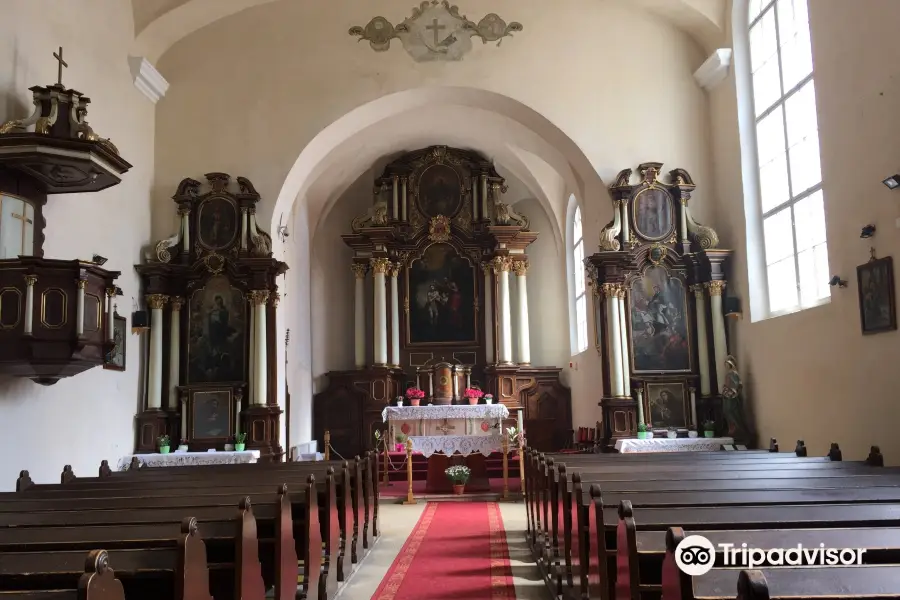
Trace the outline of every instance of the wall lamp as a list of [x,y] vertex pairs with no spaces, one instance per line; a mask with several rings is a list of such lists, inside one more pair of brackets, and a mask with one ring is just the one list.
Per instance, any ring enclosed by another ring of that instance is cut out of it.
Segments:
[[883,184],[891,190],[896,189],[900,186],[900,174],[895,174],[890,176],[883,180]]

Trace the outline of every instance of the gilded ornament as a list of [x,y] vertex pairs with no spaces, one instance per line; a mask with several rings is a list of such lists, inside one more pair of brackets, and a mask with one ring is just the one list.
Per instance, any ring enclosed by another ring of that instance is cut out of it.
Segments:
[[721,296],[723,292],[726,287],[726,282],[722,280],[706,282],[704,285],[709,291],[709,296]]
[[484,261],[486,262],[481,262],[481,264],[480,265],[485,275],[490,275],[493,271],[493,262],[491,261]]
[[511,259],[507,256],[498,256],[493,259],[493,263],[495,272],[509,272],[511,268],[512,263]]
[[667,248],[655,242],[651,247],[648,253],[648,259],[653,265],[658,266],[665,258],[667,254]]
[[77,288],[82,290],[86,289],[87,284],[87,280],[85,279],[78,279],[74,280],[76,281]]
[[[29,274],[24,276],[25,282],[26,282],[26,286],[33,286],[35,285],[37,280],[37,276],[32,274]],[[112,288],[113,290],[113,296],[114,294],[114,288]]]
[[601,287],[602,292],[602,296],[610,298],[615,297],[617,294],[618,284],[612,283],[604,283]]
[[526,276],[528,268],[528,263],[527,259],[512,259],[512,269],[516,276]]
[[437,215],[431,219],[429,226],[429,240],[433,242],[440,243],[449,241],[451,236],[450,223],[449,218],[443,215]]
[[398,277],[402,268],[402,264],[398,262],[390,263],[389,272],[390,277]]
[[272,307],[277,309],[279,305],[281,298],[280,293],[276,292],[274,292],[270,297],[270,303]]
[[158,310],[162,309],[169,298],[167,295],[159,294],[151,294],[146,297],[147,304],[151,310]]
[[364,263],[353,262],[350,267],[356,279],[364,279],[366,275],[368,268]]
[[261,290],[254,290],[250,291],[249,295],[251,303],[256,306],[265,305],[269,297],[270,293],[266,288]]
[[386,258],[372,258],[370,262],[372,269],[375,274],[386,274],[390,267],[390,260]]
[[174,296],[170,298],[171,311],[175,312],[180,311],[185,303],[185,299],[181,297]]
[[105,289],[105,293],[108,298],[112,298],[116,296],[116,288],[112,287],[110,287]]
[[699,299],[703,297],[703,292],[704,288],[703,284],[694,284],[688,287],[695,295]]

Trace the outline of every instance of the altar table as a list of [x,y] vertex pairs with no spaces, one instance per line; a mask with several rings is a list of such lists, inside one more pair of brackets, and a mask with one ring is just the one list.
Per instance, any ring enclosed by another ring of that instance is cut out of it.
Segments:
[[669,438],[665,437],[657,438],[648,439],[618,439],[615,445],[616,450],[622,453],[678,452],[701,451],[716,451],[721,450],[722,446],[734,444],[734,439],[729,437],[709,438]]
[[450,492],[452,487],[443,470],[450,465],[452,456],[457,454],[463,458],[472,471],[467,487],[468,491],[488,491],[489,487],[485,459],[493,452],[501,452],[504,433],[503,420],[509,417],[509,410],[502,404],[485,405],[457,405],[386,407],[382,413],[383,421],[389,423],[388,442],[394,441],[399,434],[405,435],[412,443],[412,449],[428,458],[428,473],[425,492],[432,493]]
[[116,470],[127,471],[133,457],[137,457],[143,467],[197,466],[201,465],[234,464],[256,463],[260,456],[260,450],[248,450],[242,451],[192,452],[177,452],[166,454],[153,453],[128,455],[119,459]]

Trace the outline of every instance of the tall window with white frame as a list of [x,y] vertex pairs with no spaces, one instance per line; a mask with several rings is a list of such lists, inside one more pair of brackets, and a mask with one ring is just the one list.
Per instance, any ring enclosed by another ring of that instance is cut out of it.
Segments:
[[767,277],[770,315],[785,313],[819,304],[830,299],[827,251],[812,53],[808,15],[808,0],[749,0],[749,48],[756,127],[759,184]]
[[576,353],[584,352],[588,348],[587,331],[587,305],[584,266],[584,246],[582,222],[580,207],[576,206],[573,219],[572,236],[572,250],[574,275],[574,292],[576,340]]

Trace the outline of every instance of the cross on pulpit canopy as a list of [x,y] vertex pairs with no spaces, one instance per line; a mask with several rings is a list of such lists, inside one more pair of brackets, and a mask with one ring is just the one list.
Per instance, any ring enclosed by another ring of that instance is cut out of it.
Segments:
[[63,48],[59,47],[58,53],[54,53],[53,56],[58,62],[58,79],[57,84],[62,86],[62,71],[64,67],[67,69],[68,65],[63,59]]
[[433,24],[426,26],[426,30],[433,30],[434,36],[434,45],[437,46],[440,44],[439,35],[439,31],[446,29],[446,25],[439,25],[439,22],[437,18],[433,18]]
[[444,435],[448,435],[450,431],[455,431],[455,426],[449,424],[445,418],[443,424],[435,428],[439,431]]
[[[34,254],[34,211],[32,205],[21,198],[0,193],[0,259],[16,258],[21,255],[30,256]],[[9,225],[3,222],[9,218]]]

